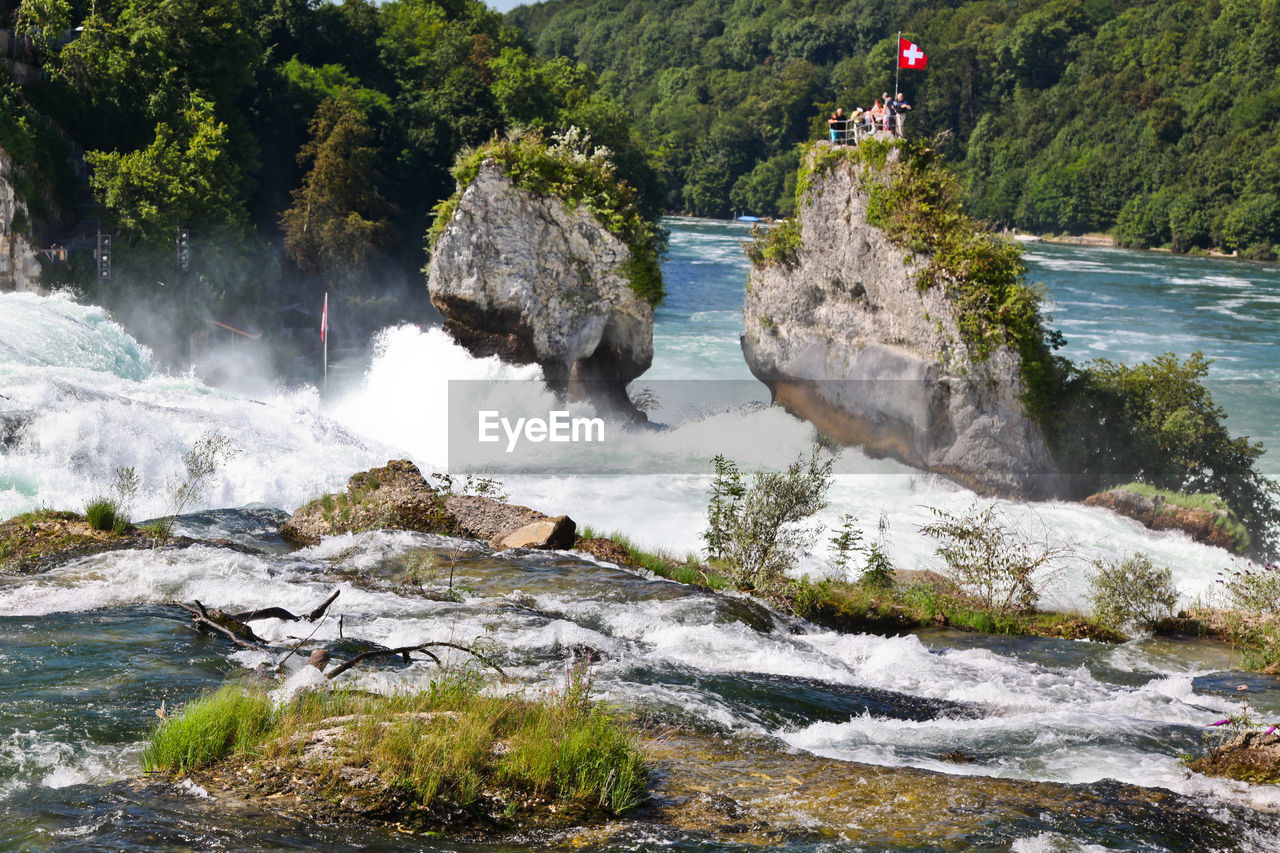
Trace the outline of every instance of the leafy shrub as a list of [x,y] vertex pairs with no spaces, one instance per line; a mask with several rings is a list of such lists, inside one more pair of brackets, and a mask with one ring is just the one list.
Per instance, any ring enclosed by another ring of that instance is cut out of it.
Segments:
[[786,573],[812,544],[818,532],[809,520],[826,506],[825,495],[830,486],[833,458],[821,460],[817,448],[807,457],[801,456],[782,472],[755,471],[749,486],[742,486],[742,476],[736,464],[719,456],[714,460],[716,475],[712,485],[712,500],[708,510],[708,529],[703,538],[717,547],[725,562],[729,576],[740,588],[752,589],[776,600],[785,601],[788,584]]
[[1038,584],[1044,571],[1068,551],[1064,548],[1055,548],[1042,541],[1035,541],[1014,525],[992,504],[982,505],[974,504],[962,515],[931,508],[938,520],[921,526],[921,532],[938,541],[936,552],[946,563],[946,572],[957,585],[987,610],[1002,613],[1032,610],[1039,598]]
[[1094,573],[1090,579],[1092,602],[1095,616],[1111,626],[1122,627],[1133,625],[1148,628],[1170,614],[1177,600],[1177,592],[1173,584],[1171,570],[1153,565],[1148,555],[1139,553],[1126,556],[1119,560],[1098,560],[1094,562]]
[[798,218],[791,218],[767,229],[755,224],[751,232],[751,240],[742,244],[744,252],[753,265],[758,267],[771,266],[794,267],[799,262],[799,252],[802,247],[801,226]]
[[1099,359],[1081,368],[1062,364],[1061,379],[1049,417],[1042,422],[1058,468],[1073,475],[1074,497],[1135,480],[1176,492],[1217,494],[1249,532],[1252,554],[1274,554],[1278,545],[1276,524],[1280,524],[1280,486],[1255,468],[1264,448],[1246,437],[1233,437],[1225,426],[1226,412],[1216,404],[1205,382],[1212,361],[1197,351],[1183,361],[1170,352],[1133,367]]
[[1260,565],[1252,563],[1221,573],[1218,582],[1224,585],[1228,608],[1266,616],[1280,616],[1280,565],[1270,562]]
[[714,472],[707,512],[708,525],[702,536],[711,557],[721,559],[725,556],[731,524],[739,511],[747,489],[742,480],[742,475],[736,464],[718,453],[712,460]]
[[583,205],[602,226],[623,241],[631,252],[619,273],[626,277],[634,293],[656,307],[665,295],[658,259],[665,248],[666,231],[643,216],[636,191],[618,176],[608,148],[592,146],[589,137],[575,126],[547,141],[538,130],[515,129],[505,137],[459,154],[452,173],[458,185],[455,194],[435,206],[433,223],[428,235],[428,248],[432,252],[454,213],[463,193],[475,178],[483,162],[490,159],[498,163],[515,185],[539,196],[558,198],[571,207]]

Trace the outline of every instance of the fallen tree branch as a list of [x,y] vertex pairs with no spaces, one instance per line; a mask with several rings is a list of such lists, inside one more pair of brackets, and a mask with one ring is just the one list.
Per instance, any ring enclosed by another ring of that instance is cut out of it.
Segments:
[[298,616],[283,608],[277,607],[263,608],[236,614],[232,617],[241,622],[245,622],[269,618],[276,618],[286,621],[305,621],[314,622],[322,616],[328,608],[339,595],[341,589],[337,589],[322,603],[305,615]]
[[[180,603],[174,604],[190,614],[198,631],[206,630],[224,635],[237,647],[261,651],[265,649],[265,641],[258,637],[247,627],[215,608],[212,612],[208,611],[202,603],[196,600],[196,609]],[[224,621],[230,621],[240,629],[240,633],[233,627],[223,624]]]
[[452,648],[466,653],[492,668],[505,678],[505,672],[488,657],[466,646],[446,641],[433,641],[415,645],[382,650],[372,650],[355,656],[325,674],[330,680],[366,660],[383,657],[404,656],[414,652],[420,652],[431,658],[439,666],[443,665],[438,656],[431,652],[430,648],[443,647]]

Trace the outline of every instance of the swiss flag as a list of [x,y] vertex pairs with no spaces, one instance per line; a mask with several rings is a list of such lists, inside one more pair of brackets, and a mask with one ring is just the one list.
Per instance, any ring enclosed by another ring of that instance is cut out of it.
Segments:
[[918,70],[926,68],[928,59],[924,52],[915,43],[899,37],[899,46],[898,67]]
[[328,321],[327,314],[328,293],[326,293],[324,297],[320,330],[321,338],[322,341],[326,341]]

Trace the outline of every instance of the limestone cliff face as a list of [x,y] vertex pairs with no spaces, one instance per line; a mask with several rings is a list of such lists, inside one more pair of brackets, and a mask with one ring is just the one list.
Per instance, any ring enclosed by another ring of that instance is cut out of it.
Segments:
[[[1024,498],[1046,498],[1058,493],[1059,477],[1041,432],[1025,411],[1018,353],[999,347],[985,359],[973,361],[957,327],[956,309],[938,287],[920,292],[914,277],[928,261],[892,244],[881,230],[867,222],[867,195],[852,165],[846,162],[819,176],[798,209],[802,245],[795,265],[756,265],[751,272],[744,307],[743,352],[753,373],[770,387],[776,400],[838,441],[948,476],[982,493]],[[872,174],[870,180],[887,180],[887,173]]]
[[463,194],[454,215],[436,245],[427,280],[432,302],[446,317],[446,331],[478,357],[495,354],[512,363],[539,363],[552,387],[635,415],[624,386],[651,366],[653,315],[650,305],[636,296],[619,270],[630,258],[630,249],[582,207],[571,209],[557,198],[542,197],[516,187],[496,163],[488,159]]
[[0,291],[18,291],[43,292],[40,286],[40,267],[33,248],[26,235],[13,231],[14,218],[24,219],[27,213],[26,206],[17,196],[14,189],[13,162],[7,153],[0,148]]

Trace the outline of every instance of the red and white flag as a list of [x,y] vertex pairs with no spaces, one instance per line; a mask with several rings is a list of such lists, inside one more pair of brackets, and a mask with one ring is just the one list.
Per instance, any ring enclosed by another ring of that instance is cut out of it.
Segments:
[[915,43],[899,37],[899,48],[898,67],[903,68],[920,70],[926,68],[928,59],[924,52]]
[[328,296],[326,292],[324,299],[320,329],[322,343],[325,341],[327,332],[327,312]]

